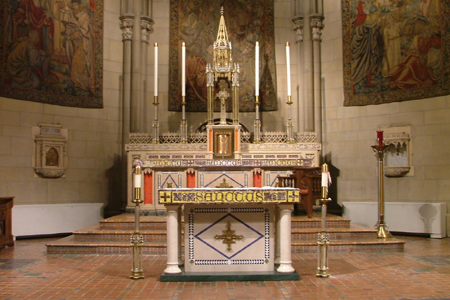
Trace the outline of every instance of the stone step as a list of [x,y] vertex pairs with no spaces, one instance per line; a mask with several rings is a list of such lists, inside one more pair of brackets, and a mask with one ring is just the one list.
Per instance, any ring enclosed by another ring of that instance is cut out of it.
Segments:
[[[330,240],[329,244],[328,253],[337,253],[342,252],[346,253],[355,252],[383,252],[387,251],[392,252],[400,252],[404,250],[404,241],[393,238],[383,239],[382,237],[381,239],[375,238],[376,239],[358,240]],[[310,253],[317,253],[318,249],[317,242],[311,242],[292,242],[292,253],[297,253],[301,254]]]
[[[134,230],[135,226],[135,214],[127,213],[105,219],[100,221],[100,229],[105,230]],[[320,212],[314,212],[313,217],[308,219],[306,216],[292,216],[292,228],[302,229],[315,228],[321,228],[321,217]],[[139,223],[140,221],[140,230],[166,230],[166,216],[140,216]],[[329,214],[327,215],[326,226],[327,228],[350,228],[351,221],[352,220]]]
[[[47,244],[47,253],[94,254],[131,254],[131,245],[130,240],[135,228],[134,214],[128,213],[102,220],[96,225],[75,232],[70,236]],[[350,223],[350,219],[345,219],[338,216],[328,215],[326,229],[330,235],[329,252],[380,251],[402,251],[404,242],[394,239],[377,239],[376,230]],[[320,213],[314,213],[313,218],[298,216],[292,216],[292,233],[291,237],[293,253],[315,253],[317,249],[317,234],[321,232]],[[166,216],[140,216],[140,234],[144,237],[143,255],[166,255]]]
[[[335,241],[344,240],[358,240],[377,239],[377,231],[360,225],[355,224],[351,224],[349,228],[326,228],[327,233],[330,235],[330,239]],[[292,228],[292,242],[297,241],[316,241],[318,233],[320,233],[322,229],[314,228],[308,229],[304,229]]]
[[[135,214],[128,213],[115,216],[99,221],[100,229],[105,230],[134,230],[135,226]],[[166,216],[140,216],[139,220],[140,226],[139,225],[140,230],[166,230]]]
[[[125,243],[130,241],[130,237],[134,232],[134,230],[102,230],[98,224],[73,233],[75,242],[121,242]],[[349,229],[345,228],[327,228],[331,240],[358,239],[373,239],[378,237],[375,229],[371,229],[358,225],[352,224]],[[316,241],[317,235],[322,230],[318,229],[304,229],[292,228],[292,241]],[[167,242],[167,234],[165,230],[140,230],[140,234],[144,237],[144,242],[154,243],[153,242]]]
[[[74,241],[79,242],[94,242],[98,243],[103,242],[114,242],[125,243],[130,241],[131,236],[134,232],[134,230],[112,230],[100,229],[100,225],[94,225],[94,226],[78,231],[73,232]],[[144,242],[150,242],[148,243],[159,242],[167,242],[167,234],[166,230],[140,230],[140,234],[144,237]]]
[[[51,242],[47,244],[47,253],[52,254],[83,254],[114,255],[131,255],[132,251],[132,247],[130,242],[83,242],[75,241],[74,236],[72,235],[57,241]],[[357,240],[330,240],[328,253],[347,252],[366,252],[403,251],[405,242],[394,238],[386,239],[378,239]],[[144,242],[142,249],[142,255],[166,255],[166,242]],[[317,253],[318,249],[317,242],[310,241],[296,242],[292,241],[292,253]]]

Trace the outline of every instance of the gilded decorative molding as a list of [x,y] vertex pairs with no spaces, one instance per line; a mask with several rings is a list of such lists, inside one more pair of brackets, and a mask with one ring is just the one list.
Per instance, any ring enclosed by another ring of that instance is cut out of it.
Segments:
[[124,41],[131,40],[132,38],[133,33],[134,17],[135,19],[134,15],[123,15],[119,17],[121,22],[120,24],[120,28],[122,31],[122,40]]

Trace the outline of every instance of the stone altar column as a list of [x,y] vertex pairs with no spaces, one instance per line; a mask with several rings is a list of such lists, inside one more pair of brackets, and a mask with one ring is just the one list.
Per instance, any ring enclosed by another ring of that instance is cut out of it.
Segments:
[[281,273],[291,273],[296,270],[292,267],[291,252],[291,213],[293,209],[293,204],[278,204],[279,212],[279,217],[277,227],[279,230],[277,233],[277,241],[280,245],[279,250],[280,255],[279,258],[279,266],[277,271]]
[[179,266],[179,245],[181,239],[179,229],[179,211],[181,207],[180,205],[166,205],[167,213],[167,266],[163,273],[172,274],[176,274],[182,272]]

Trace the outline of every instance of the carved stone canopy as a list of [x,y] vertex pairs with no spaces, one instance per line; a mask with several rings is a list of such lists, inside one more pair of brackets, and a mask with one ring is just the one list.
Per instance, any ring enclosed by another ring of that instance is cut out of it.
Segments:
[[39,123],[39,126],[32,129],[35,142],[34,147],[33,162],[33,166],[37,175],[44,178],[57,178],[61,177],[65,174],[67,166],[67,147],[68,133],[67,129],[63,129],[60,124],[49,124]]

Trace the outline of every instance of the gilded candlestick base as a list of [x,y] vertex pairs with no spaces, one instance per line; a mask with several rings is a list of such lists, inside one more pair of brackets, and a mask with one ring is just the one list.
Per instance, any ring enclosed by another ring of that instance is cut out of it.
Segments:
[[[321,210],[322,208],[321,215],[321,232],[317,234],[318,252],[318,266],[316,272],[316,277],[325,277],[323,278],[329,277],[328,266],[328,249],[330,238],[330,234],[326,232],[326,225],[327,205],[331,200],[331,198],[328,198],[328,186],[322,186],[322,198],[318,199],[322,205]],[[326,173],[328,172],[326,168],[321,170]]]
[[375,227],[377,230],[377,237],[380,238],[391,238],[393,237],[391,233],[390,233],[384,220],[384,216],[380,214],[379,219],[379,220],[375,226]]
[[322,233],[318,233],[317,241],[318,243],[318,266],[316,272],[316,277],[322,277],[324,278],[329,277],[328,258],[328,250],[330,238],[329,234],[325,232],[320,232]]
[[142,252],[143,240],[143,236],[138,233],[134,233],[131,237],[131,239],[130,239],[133,249],[132,248],[133,254],[133,264],[130,275],[130,279],[135,279],[135,280],[144,278],[144,275],[142,265]]

